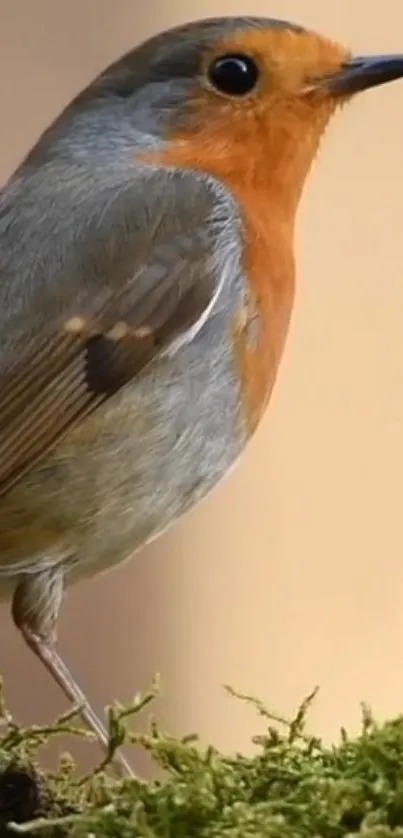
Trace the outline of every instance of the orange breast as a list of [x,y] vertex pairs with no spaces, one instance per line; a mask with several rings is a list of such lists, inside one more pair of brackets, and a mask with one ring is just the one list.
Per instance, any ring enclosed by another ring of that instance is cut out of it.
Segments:
[[280,223],[270,202],[270,194],[255,192],[251,193],[241,184],[231,187],[243,210],[245,243],[243,257],[245,275],[248,280],[258,321],[258,337],[252,344],[245,328],[249,318],[241,316],[233,331],[234,349],[240,376],[244,404],[251,433],[255,429],[266,407],[274,385],[287,334],[294,296],[294,263],[291,245],[292,233],[288,226]]
[[[242,156],[238,166],[233,154],[229,157],[216,148],[212,154],[210,133],[209,142],[201,135],[199,143],[194,135],[190,142],[182,139],[173,142],[168,149],[158,155],[158,162],[154,154],[151,161],[171,166],[178,166],[198,170],[214,176],[229,188],[242,209],[244,246],[243,253],[243,268],[248,281],[253,305],[240,309],[227,340],[232,342],[235,360],[239,373],[245,414],[250,434],[254,431],[265,409],[274,384],[286,337],[294,295],[294,263],[292,249],[293,223],[288,213],[277,211],[275,189],[270,180],[265,178],[261,168],[259,178],[244,178],[246,147],[240,143],[239,151]],[[250,317],[257,318],[257,339],[252,341],[247,327]]]

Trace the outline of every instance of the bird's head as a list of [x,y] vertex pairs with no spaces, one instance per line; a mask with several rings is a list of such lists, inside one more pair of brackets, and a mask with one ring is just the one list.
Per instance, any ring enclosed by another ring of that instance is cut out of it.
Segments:
[[403,75],[403,55],[356,58],[345,48],[324,37],[287,22],[256,18],[225,18],[207,20],[184,25],[152,38],[113,65],[90,88],[90,94],[118,95],[131,100],[138,124],[159,137],[167,148],[167,162],[209,172],[231,185],[242,184],[271,193],[280,206],[282,201],[291,213],[295,211],[305,179],[317,150],[322,134],[337,107],[359,92]]

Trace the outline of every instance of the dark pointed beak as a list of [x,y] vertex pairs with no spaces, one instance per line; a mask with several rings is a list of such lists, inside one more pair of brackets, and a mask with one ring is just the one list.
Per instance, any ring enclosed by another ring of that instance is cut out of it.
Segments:
[[403,54],[389,55],[363,56],[353,58],[341,67],[340,71],[322,80],[323,87],[332,95],[336,96],[353,95],[368,89],[403,77]]

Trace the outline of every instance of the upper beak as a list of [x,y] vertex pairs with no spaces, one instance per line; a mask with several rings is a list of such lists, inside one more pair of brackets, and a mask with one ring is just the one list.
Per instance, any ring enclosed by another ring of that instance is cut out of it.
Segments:
[[403,54],[390,55],[362,56],[353,58],[341,67],[340,71],[322,80],[321,86],[331,94],[335,96],[352,95],[373,87],[395,80],[403,76]]

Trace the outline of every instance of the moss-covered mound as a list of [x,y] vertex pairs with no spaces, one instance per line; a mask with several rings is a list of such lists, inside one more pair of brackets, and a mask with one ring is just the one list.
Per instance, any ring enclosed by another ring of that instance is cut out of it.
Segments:
[[250,699],[267,722],[266,732],[255,739],[256,750],[253,756],[229,756],[209,747],[202,747],[193,737],[179,741],[162,733],[153,721],[147,735],[138,737],[126,728],[134,727],[133,716],[154,697],[154,690],[128,708],[115,708],[110,711],[111,754],[125,737],[136,741],[150,752],[157,764],[165,770],[164,781],[117,780],[107,762],[90,776],[77,779],[77,771],[71,760],[64,759],[57,774],[45,774],[40,769],[40,748],[47,739],[70,730],[75,735],[87,735],[75,727],[72,714],[58,720],[51,729],[21,728],[10,717],[3,702],[0,709],[0,837],[23,832],[54,837],[135,838],[274,838],[335,838],[360,835],[369,838],[403,835],[403,717],[379,725],[364,707],[361,735],[351,739],[342,730],[339,743],[327,748],[316,738],[307,734],[305,724],[311,697],[303,705],[291,723],[274,717],[257,701]]

